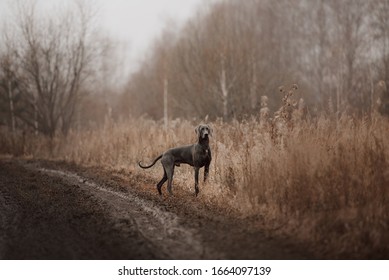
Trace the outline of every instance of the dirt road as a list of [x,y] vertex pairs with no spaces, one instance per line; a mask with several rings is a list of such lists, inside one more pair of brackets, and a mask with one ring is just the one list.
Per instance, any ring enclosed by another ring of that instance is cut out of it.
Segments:
[[64,163],[4,158],[0,160],[0,259],[313,259],[312,255],[299,245],[289,241],[272,238],[264,234],[252,219],[240,219],[233,215],[197,199],[191,194],[179,193],[172,197],[159,197],[154,187],[155,182],[124,171],[110,171],[99,168],[84,168]]

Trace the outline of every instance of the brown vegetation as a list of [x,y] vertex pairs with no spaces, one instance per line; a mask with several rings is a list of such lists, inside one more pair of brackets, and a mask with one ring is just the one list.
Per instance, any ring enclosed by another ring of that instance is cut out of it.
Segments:
[[[283,113],[263,125],[255,118],[227,123],[220,120],[211,123],[215,134],[211,142],[214,160],[211,166],[209,184],[200,187],[201,198],[244,216],[252,216],[265,221],[269,229],[317,245],[322,250],[335,250],[338,257],[365,257],[380,258],[388,255],[388,245],[389,149],[389,122],[379,115],[369,118],[355,119],[344,115],[338,119],[323,115],[315,119],[302,120],[293,113],[291,118]],[[54,138],[52,145],[47,145],[44,138],[37,137],[23,142],[18,138],[14,144],[17,151],[23,151],[26,156],[40,157],[70,161],[83,165],[94,165],[121,170],[130,170],[146,176],[145,172],[136,167],[136,162],[141,159],[151,159],[165,149],[178,145],[193,142],[195,137],[193,130],[195,122],[174,120],[165,131],[161,122],[140,118],[118,123],[107,120],[103,128],[89,131],[73,131],[65,138]],[[183,188],[193,193],[192,179],[194,173],[190,167],[177,168],[175,179],[176,188]],[[161,174],[160,168],[155,168],[149,173],[157,181]],[[2,147],[6,147],[8,138],[1,135]],[[287,103],[279,111],[285,110]]]

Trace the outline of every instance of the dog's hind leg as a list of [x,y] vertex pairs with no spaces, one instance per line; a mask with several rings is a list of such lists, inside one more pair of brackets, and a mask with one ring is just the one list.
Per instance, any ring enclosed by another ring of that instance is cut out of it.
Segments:
[[176,165],[172,164],[174,165],[169,165],[166,169],[168,184],[167,188],[170,196],[171,195],[173,194],[172,189],[172,185],[174,170],[174,166]]
[[162,166],[163,166],[166,177],[166,179],[162,182],[168,181],[168,185],[167,188],[170,196],[171,194],[172,196],[172,184],[174,169],[175,166],[174,157],[170,154],[165,153],[161,160]]
[[159,193],[159,195],[162,195],[162,191],[161,190],[162,186],[167,180],[168,179],[167,174],[165,168],[162,169],[164,169],[164,173],[163,177],[157,185],[157,189]]

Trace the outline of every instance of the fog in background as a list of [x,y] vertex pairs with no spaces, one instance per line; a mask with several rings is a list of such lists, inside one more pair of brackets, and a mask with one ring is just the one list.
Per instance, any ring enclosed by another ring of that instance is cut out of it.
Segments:
[[5,129],[43,134],[51,137],[79,129],[92,129],[104,123],[107,118],[114,120],[145,116],[166,121],[177,118],[192,119],[221,118],[225,121],[259,115],[261,108],[265,107],[274,112],[281,104],[282,94],[280,87],[296,84],[299,103],[292,106],[304,106],[311,118],[323,114],[362,116],[375,111],[386,115],[389,110],[388,84],[389,74],[389,0],[343,0],[309,0],[273,1],[268,0],[182,1],[81,1],[12,1],[0,0],[1,31],[0,46],[0,126]]

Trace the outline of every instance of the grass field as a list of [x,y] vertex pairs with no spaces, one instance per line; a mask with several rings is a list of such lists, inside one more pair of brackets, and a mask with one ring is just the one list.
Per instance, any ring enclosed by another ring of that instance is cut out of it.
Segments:
[[[377,258],[387,257],[389,250],[389,121],[378,115],[362,118],[324,116],[304,119],[282,115],[282,109],[272,121],[252,118],[244,121],[217,121],[209,123],[215,132],[210,141],[213,156],[209,183],[200,185],[201,198],[226,208],[243,217],[253,216],[264,221],[269,230],[277,234],[292,236],[303,242],[321,243],[322,250],[339,250],[339,256],[357,256]],[[70,161],[82,165],[94,165],[121,170],[126,170],[153,177],[156,182],[162,177],[162,170],[159,164],[147,171],[139,169],[136,164],[140,160],[147,163],[168,148],[197,141],[194,131],[197,121],[173,120],[165,130],[162,122],[142,118],[116,122],[108,120],[100,129],[88,131],[73,131],[65,138],[56,138],[52,141],[39,137],[15,136],[13,141],[3,133],[1,139],[3,152],[12,150],[16,153],[31,157]],[[176,170],[173,188],[183,188],[194,193],[193,169],[182,166]]]

